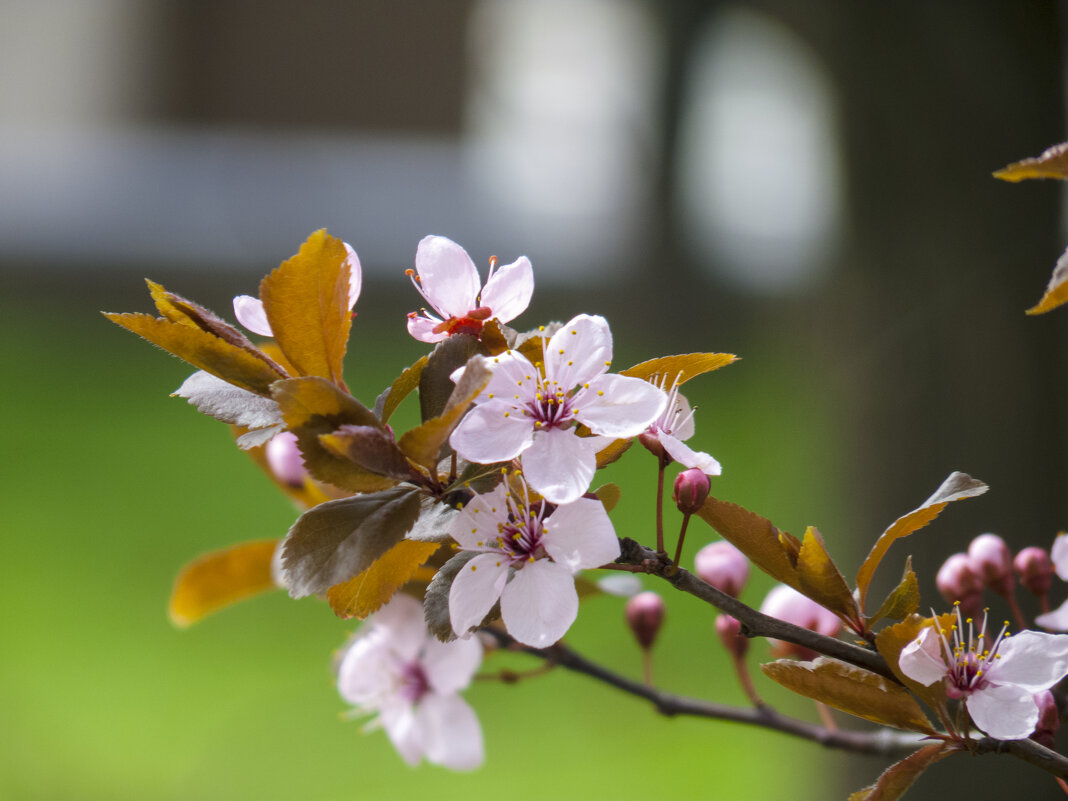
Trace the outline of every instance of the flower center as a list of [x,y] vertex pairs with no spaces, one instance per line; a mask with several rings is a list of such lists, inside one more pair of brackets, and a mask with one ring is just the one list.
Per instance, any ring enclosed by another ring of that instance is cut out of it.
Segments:
[[399,683],[398,693],[400,697],[412,704],[417,704],[429,690],[429,683],[424,670],[419,661],[413,661],[402,665],[399,671]]
[[546,530],[542,520],[541,511],[521,508],[509,513],[507,521],[499,524],[498,544],[512,566],[518,569],[525,564],[547,556],[545,549],[542,543]]
[[947,695],[953,698],[961,698],[988,685],[987,675],[991,667],[1000,657],[998,653],[1001,644],[1008,635],[1008,621],[993,640],[987,635],[986,628],[988,620],[986,612],[977,632],[972,617],[963,621],[958,601],[955,605],[957,621],[948,632],[944,629],[939,630],[946,664],[950,667],[947,676]]

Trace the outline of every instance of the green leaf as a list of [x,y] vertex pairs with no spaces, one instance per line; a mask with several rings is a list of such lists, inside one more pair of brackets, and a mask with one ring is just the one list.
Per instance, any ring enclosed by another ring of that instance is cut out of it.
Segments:
[[855,599],[843,576],[827,552],[823,538],[815,527],[809,527],[806,531],[798,555],[796,565],[799,581],[797,589],[810,598],[843,618],[854,619],[858,617]]
[[455,334],[437,344],[434,350],[429,354],[427,362],[419,378],[419,385],[421,420],[425,422],[443,414],[455,388],[451,378],[453,372],[467,364],[471,357],[482,352],[481,344],[476,338],[468,334]]
[[282,557],[283,572],[291,597],[298,598],[317,593],[322,593],[362,572],[399,542],[416,521],[420,507],[420,491],[408,488],[397,487],[385,491],[325,502],[304,513],[289,531],[284,543]]
[[781,582],[798,588],[799,580],[794,561],[780,539],[780,534],[786,534],[787,542],[798,543],[795,538],[779,530],[766,519],[737,505],[718,500],[710,496],[697,514],[725,539],[734,545],[762,570]]
[[362,620],[388,602],[396,592],[414,576],[418,570],[440,547],[436,542],[420,542],[404,539],[395,545],[366,569],[347,581],[331,587],[327,593],[327,599],[336,615],[342,619],[357,618]]
[[242,543],[203,555],[184,567],[176,579],[168,607],[169,616],[174,625],[185,628],[212,613],[243,599],[277,588],[273,580],[271,566],[278,540],[270,539]]
[[880,724],[927,734],[935,733],[921,707],[904,687],[884,677],[850,664],[825,657],[820,657],[810,662],[799,662],[787,659],[761,665],[761,669],[768,677],[792,691],[852,715]]
[[722,353],[692,353],[687,354],[662,357],[646,361],[620,372],[621,375],[640,378],[646,380],[653,378],[658,382],[669,388],[677,382],[680,385],[697,376],[730,364],[738,360],[737,355]]
[[868,621],[869,625],[884,618],[896,620],[902,620],[917,611],[920,601],[920,596],[917,578],[911,567],[911,557],[908,556],[902,580],[894,590],[890,592],[877,611]]
[[342,241],[320,230],[310,235],[296,255],[284,262],[260,283],[260,297],[276,341],[290,363],[303,375],[323,377],[340,386],[344,386],[342,375],[343,362],[351,325],[349,302],[349,270],[346,264],[347,252]]
[[922,773],[929,767],[954,752],[953,748],[945,743],[935,743],[924,747],[886,769],[875,784],[851,794],[848,801],[898,801]]
[[1026,311],[1027,315],[1036,315],[1045,313],[1058,307],[1068,301],[1068,249],[1058,260],[1043,296],[1037,304]]
[[858,571],[857,582],[860,609],[864,609],[866,597],[874,572],[892,544],[898,539],[907,536],[924,527],[938,516],[948,503],[981,495],[987,491],[987,485],[963,473],[953,472],[943,483],[934,494],[919,507],[895,521],[879,538]]
[[993,173],[994,177],[1010,182],[1018,182],[1029,179],[1046,179],[1050,178],[1063,179],[1068,178],[1068,143],[1063,143],[1049,147],[1037,157],[1024,159],[1013,163]]
[[380,418],[382,422],[386,423],[400,404],[412,391],[418,387],[422,372],[428,361],[428,356],[424,355],[412,365],[404,370],[391,386],[377,398],[374,407],[374,414]]

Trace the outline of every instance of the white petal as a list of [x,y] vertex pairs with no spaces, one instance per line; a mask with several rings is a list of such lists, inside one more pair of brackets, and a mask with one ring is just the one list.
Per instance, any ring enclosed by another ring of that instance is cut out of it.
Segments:
[[596,470],[596,460],[595,449],[598,443],[591,443],[577,436],[572,430],[551,429],[539,432],[534,436],[532,445],[523,452],[522,459],[523,472],[530,487],[554,504],[565,504],[576,500],[588,490]]
[[440,695],[432,692],[422,699],[416,712],[416,721],[427,760],[453,770],[466,771],[479,767],[484,762],[484,747],[481,727],[473,709],[456,694]]
[[631,597],[642,591],[643,585],[638,577],[630,573],[620,572],[606,576],[597,580],[596,584],[604,593],[624,597]]
[[447,332],[435,332],[434,330],[441,321],[434,318],[419,316],[409,316],[407,319],[407,329],[412,336],[419,341],[430,343],[435,343],[446,339],[448,335]]
[[1035,622],[1044,628],[1060,631],[1068,631],[1068,599],[1061,606],[1051,612],[1036,617]]
[[695,432],[692,408],[685,397],[681,393],[675,392],[675,403],[665,412],[672,427],[667,432],[681,441],[689,440]]
[[420,729],[415,712],[410,705],[396,705],[383,709],[378,719],[385,730],[396,750],[408,765],[414,767],[422,760],[424,749]]
[[487,358],[486,364],[492,372],[492,377],[480,396],[480,402],[493,398],[505,400],[519,407],[534,399],[537,393],[537,368],[525,357],[517,351],[509,351],[495,357]]
[[1068,581],[1068,534],[1059,534],[1055,539],[1050,555],[1055,567],[1057,575],[1063,580]]
[[677,462],[687,468],[695,468],[710,476],[721,475],[722,469],[718,461],[708,454],[703,452],[697,452],[691,449],[684,443],[670,434],[659,433],[658,440],[670,456]]
[[1034,694],[1050,688],[1068,674],[1068,635],[1043,633],[1026,630],[1003,639],[998,651],[998,658],[988,673],[988,679],[994,683],[1016,685]]
[[597,434],[619,438],[635,436],[641,433],[660,415],[667,403],[667,394],[647,381],[631,377],[610,374],[599,376],[589,382],[589,388],[583,390],[574,397],[575,417]]
[[545,520],[546,534],[543,541],[547,552],[555,562],[564,566],[572,573],[582,569],[588,569],[612,562],[620,555],[619,543],[610,519],[601,502],[590,498],[580,498],[574,502],[560,506]]
[[488,553],[474,557],[467,562],[453,580],[449,596],[450,619],[455,633],[459,636],[466,634],[470,629],[480,624],[501,595],[507,576],[508,567],[500,554]]
[[422,604],[411,596],[398,593],[384,606],[372,615],[365,624],[385,632],[389,639],[390,647],[395,656],[406,662],[414,660],[428,638],[428,634],[425,624]]
[[237,321],[247,329],[262,336],[273,337],[273,332],[267,319],[262,301],[257,298],[246,295],[235,296],[233,303],[234,310]]
[[966,700],[967,709],[976,725],[993,738],[1005,740],[1025,739],[1034,731],[1039,715],[1038,706],[1032,694],[1023,689],[1009,685],[999,686],[992,685],[971,694]]
[[346,263],[349,269],[349,309],[352,309],[359,297],[362,286],[362,268],[357,254],[353,248],[346,242],[342,242],[347,254]]
[[337,683],[339,693],[343,699],[352,704],[359,706],[375,701],[385,692],[389,691],[394,681],[394,663],[389,650],[388,635],[384,632],[367,632],[354,639],[342,658],[338,668]]
[[918,637],[904,647],[899,656],[899,668],[909,678],[925,686],[929,686],[946,675],[948,669],[941,652],[942,648],[940,637],[931,626],[926,626]]
[[526,565],[517,572],[505,588],[501,598],[502,619],[509,633],[519,642],[538,648],[548,647],[563,637],[577,616],[578,600],[573,578],[567,569],[548,560],[542,559]]
[[528,258],[524,256],[514,262],[498,269],[489,279],[481,292],[480,303],[492,309],[493,316],[502,322],[508,322],[518,316],[528,307],[534,287],[532,267]]
[[422,656],[420,660],[431,688],[435,691],[443,694],[454,693],[465,688],[469,685],[483,658],[483,647],[477,638],[459,639],[446,643],[430,637],[425,644]]
[[550,339],[545,348],[545,374],[547,378],[555,379],[563,390],[567,391],[578,385],[587,383],[606,371],[612,358],[612,337],[606,320],[602,317],[582,314],[577,316],[563,325]]
[[450,444],[461,456],[470,461],[485,464],[507,461],[516,457],[531,445],[533,436],[533,425],[511,405],[501,400],[491,400],[470,410],[450,436]]
[[420,241],[415,258],[415,267],[420,279],[420,287],[432,306],[445,317],[462,317],[474,308],[480,288],[480,281],[475,265],[463,248],[445,237],[437,236],[427,236]]
[[507,521],[506,488],[501,484],[494,487],[492,491],[474,496],[454,518],[449,530],[450,535],[463,549],[474,550],[484,548],[496,540],[498,533],[498,523]]

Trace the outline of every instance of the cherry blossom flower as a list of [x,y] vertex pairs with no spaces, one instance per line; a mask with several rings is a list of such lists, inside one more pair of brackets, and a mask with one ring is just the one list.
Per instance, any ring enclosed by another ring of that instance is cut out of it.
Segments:
[[[641,436],[640,440],[645,447],[663,459],[665,464],[670,463],[672,459],[687,468],[695,468],[710,476],[720,475],[722,471],[720,463],[707,453],[694,451],[685,444],[684,440],[690,439],[696,431],[693,420],[694,412],[687,400],[678,390],[677,379],[670,389],[666,390],[668,399],[664,409]],[[660,388],[665,389],[661,383]]]
[[[239,323],[248,330],[265,337],[273,337],[274,335],[266,315],[262,300],[248,295],[240,295],[233,298],[233,305],[236,318]],[[362,271],[359,259],[354,249],[347,243],[343,243],[347,254],[346,263],[349,268],[349,310],[353,308],[360,294],[362,285]]]
[[342,698],[356,706],[358,713],[379,713],[370,726],[384,728],[401,757],[410,765],[415,766],[425,757],[428,761],[455,770],[472,770],[483,763],[484,753],[481,728],[474,711],[457,693],[469,684],[482,659],[482,647],[476,638],[442,643],[425,629],[422,605],[410,596],[399,595],[368,619],[341,659],[338,671],[338,687]]
[[525,484],[519,479],[521,497],[502,483],[490,492],[475,496],[461,511],[449,532],[464,551],[476,553],[456,575],[449,593],[450,618],[456,635],[463,635],[482,622],[499,598],[502,619],[510,634],[521,643],[540,648],[550,646],[564,635],[577,616],[578,598],[572,575],[582,569],[594,568],[614,560],[621,551],[611,523],[600,500],[585,498],[552,509],[547,503],[531,503]]
[[991,737],[1006,740],[1027,738],[1034,730],[1041,714],[1034,695],[1052,687],[1068,674],[1068,636],[1025,631],[1009,637],[1005,626],[993,640],[986,634],[986,618],[977,634],[971,618],[963,621],[957,606],[957,623],[948,630],[936,628],[937,622],[924,628],[920,635],[901,650],[899,667],[906,676],[925,686],[944,681],[948,697],[963,700],[974,723]]
[[[517,351],[508,351],[487,361],[494,374],[471,410],[452,433],[449,443],[464,459],[483,464],[508,461],[522,456],[523,471],[530,487],[554,504],[570,503],[588,490],[596,469],[596,452],[606,444],[598,437],[627,438],[641,434],[661,412],[668,399],[663,391],[640,379],[606,373],[612,357],[612,340],[607,322],[601,317],[582,314],[565,323],[543,346],[543,360],[537,367]],[[578,437],[575,424],[584,423],[597,437]]]
[[[841,631],[842,621],[832,612],[788,585],[780,584],[772,588],[764,599],[760,609],[762,613],[829,637],[835,637]],[[819,654],[806,647],[772,638],[768,638],[772,653],[777,658],[792,656],[805,660],[815,659]]]
[[439,342],[456,333],[479,334],[486,320],[494,318],[503,323],[511,321],[527,308],[533,291],[533,272],[529,259],[524,256],[497,270],[496,259],[491,259],[490,271],[485,286],[481,286],[476,266],[464,249],[444,236],[426,236],[419,242],[415,259],[415,270],[407,271],[415,287],[440,318],[423,309],[422,316],[412,311],[408,316],[408,332],[417,340],[429,343]]
[[[1050,557],[1057,575],[1063,580],[1068,581],[1068,534],[1061,533],[1056,537],[1050,552]],[[1035,620],[1037,624],[1048,629],[1063,631],[1068,631],[1068,599],[1060,607],[1053,611],[1037,616]]]

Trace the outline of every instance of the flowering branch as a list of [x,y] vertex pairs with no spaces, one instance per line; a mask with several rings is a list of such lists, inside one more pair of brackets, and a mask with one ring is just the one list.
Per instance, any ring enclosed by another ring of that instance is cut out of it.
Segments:
[[986,737],[974,741],[976,754],[988,753],[1009,754],[1029,763],[1060,778],[1068,779],[1068,757],[1045,747],[1031,739],[1023,739],[1007,741]]

